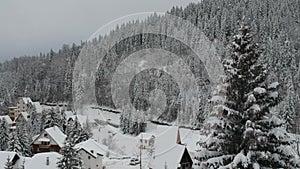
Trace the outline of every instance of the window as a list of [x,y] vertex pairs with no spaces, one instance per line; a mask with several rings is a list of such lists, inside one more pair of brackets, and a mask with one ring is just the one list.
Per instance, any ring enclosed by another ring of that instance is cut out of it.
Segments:
[[46,133],[45,132],[44,137],[47,137],[49,135]]
[[89,159],[92,157],[88,156],[88,160]]
[[48,141],[42,141],[41,144],[44,145],[49,145],[51,143]]

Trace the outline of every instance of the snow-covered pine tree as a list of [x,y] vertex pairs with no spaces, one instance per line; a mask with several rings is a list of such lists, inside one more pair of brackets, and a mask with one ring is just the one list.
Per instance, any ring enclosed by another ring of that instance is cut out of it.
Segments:
[[47,111],[45,122],[44,127],[43,125],[44,129],[51,127],[56,126],[58,126],[62,131],[63,129],[63,127],[61,114],[58,108],[55,109],[51,108],[51,109]]
[[41,133],[45,128],[46,130],[46,123],[45,125],[47,113],[48,112],[44,109],[43,108],[40,120],[40,128],[39,133]]
[[12,131],[11,133],[10,131],[8,145],[7,151],[10,151],[18,153],[22,151],[20,145],[20,141],[18,135],[16,131]]
[[18,141],[17,143],[20,148],[19,154],[26,157],[30,157],[32,155],[31,150],[31,146],[32,138],[30,134],[29,133],[29,128],[27,123],[23,123],[19,125],[16,130],[18,139]]
[[8,147],[9,136],[8,129],[8,125],[6,121],[4,120],[0,120],[0,151],[5,151]]
[[34,105],[32,109],[30,112],[31,119],[30,117],[29,122],[30,135],[31,137],[36,135],[40,133],[40,126],[41,128],[40,123],[41,123],[35,107]]
[[285,86],[286,86],[286,93],[285,97],[282,101],[278,106],[280,111],[279,114],[285,121],[286,126],[288,131],[294,133],[296,132],[296,125],[295,123],[297,119],[296,118],[297,114],[295,109],[297,100],[295,89],[295,88],[292,81],[291,72],[289,71],[287,71],[286,79],[287,82]]
[[278,104],[278,92],[276,91],[279,84],[277,82],[270,84],[266,83],[267,72],[264,66],[258,62],[259,54],[257,50],[257,45],[252,42],[252,35],[248,26],[242,25],[239,30],[239,34],[234,36],[234,40],[232,45],[233,51],[230,57],[223,62],[226,76],[222,83],[217,88],[212,99],[215,106],[209,117],[205,122],[204,126],[208,136],[205,140],[200,142],[201,148],[198,158],[201,162],[201,168],[296,168],[297,166],[296,156],[291,147],[292,142],[288,134],[283,126],[283,122],[271,112],[270,108]]
[[75,148],[74,150],[75,141],[76,141],[74,137],[68,133],[65,143],[64,147],[62,147],[61,152],[62,156],[58,162],[57,164],[59,169],[83,169],[83,163],[81,159],[78,154],[77,150]]
[[6,160],[6,162],[4,168],[5,169],[13,169],[13,163],[11,161],[9,155]]
[[88,140],[90,137],[90,135],[87,130],[83,129],[83,128],[78,120],[77,116],[76,115],[74,120],[70,120],[67,122],[66,129],[66,133],[70,133],[69,134],[73,139],[74,137],[74,143],[76,144],[81,142],[84,141]]

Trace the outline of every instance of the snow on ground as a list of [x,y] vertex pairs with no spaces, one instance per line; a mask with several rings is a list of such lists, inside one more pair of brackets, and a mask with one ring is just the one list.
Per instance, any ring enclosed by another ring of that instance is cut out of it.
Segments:
[[79,114],[86,115],[90,121],[96,121],[105,122],[109,122],[113,124],[119,125],[120,124],[119,119],[120,121],[120,114],[118,114],[110,112],[97,109],[94,109],[89,106],[83,109],[83,111],[79,112]]
[[98,143],[106,145],[112,152],[115,152],[111,155],[119,157],[124,156],[136,156],[136,155],[139,151],[138,147],[139,145],[139,139],[135,137],[127,135],[123,135],[119,129],[108,125],[104,125],[106,126],[100,126],[92,130],[93,136],[93,137]]
[[103,161],[106,168],[104,169],[139,169],[139,165],[133,165],[135,166],[129,165],[130,161],[129,159],[122,160],[112,159],[106,159]]

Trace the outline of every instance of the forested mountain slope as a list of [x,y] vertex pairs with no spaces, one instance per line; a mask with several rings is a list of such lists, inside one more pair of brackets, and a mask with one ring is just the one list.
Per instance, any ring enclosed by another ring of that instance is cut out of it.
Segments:
[[[300,109],[300,101],[299,97],[300,91],[300,71],[299,67],[300,57],[299,58],[300,50],[300,0],[268,0],[264,1],[258,0],[204,0],[199,3],[193,3],[184,8],[180,7],[173,7],[168,13],[181,17],[191,22],[202,30],[210,40],[214,41],[216,47],[220,55],[224,56],[230,53],[228,45],[231,40],[232,35],[236,34],[239,24],[242,20],[250,24],[255,35],[254,40],[259,43],[262,53],[265,57],[261,62],[267,63],[272,75],[270,78],[277,80],[282,83],[280,92],[284,97],[279,109],[285,115],[292,119]],[[24,57],[17,58],[0,64],[0,97],[3,104],[3,108],[12,104],[15,98],[19,96],[29,96],[34,100],[38,100],[44,102],[57,102],[61,101],[70,102],[72,101],[71,93],[72,89],[72,74],[74,63],[84,43],[78,46],[73,44],[70,48],[68,45],[63,45],[62,49],[57,52],[50,51],[49,53],[38,56]],[[127,30],[135,24],[146,24],[145,23],[130,23],[120,26],[117,31]],[[126,43],[120,45],[119,48],[124,49],[129,45],[134,45],[134,39],[129,39]],[[144,22],[150,22],[158,16],[152,16]],[[108,100],[105,106],[114,106]],[[202,113],[205,109],[201,103],[200,112]],[[201,72],[203,67],[199,66],[196,70]],[[209,90],[202,95],[210,95]],[[107,38],[113,37],[114,31]],[[203,76],[205,80],[205,72]],[[99,38],[98,41],[104,38]],[[207,100],[202,100],[203,103]]]

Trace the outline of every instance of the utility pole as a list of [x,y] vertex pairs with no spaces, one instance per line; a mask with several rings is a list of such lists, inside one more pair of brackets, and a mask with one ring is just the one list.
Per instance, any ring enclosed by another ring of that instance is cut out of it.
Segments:
[[142,169],[142,153],[143,139],[143,134],[141,134],[141,138],[140,143],[141,141],[140,150],[140,169]]

